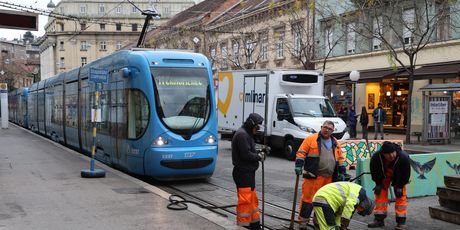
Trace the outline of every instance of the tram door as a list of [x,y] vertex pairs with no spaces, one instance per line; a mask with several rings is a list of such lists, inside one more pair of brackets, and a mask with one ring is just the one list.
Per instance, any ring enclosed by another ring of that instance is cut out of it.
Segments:
[[91,115],[90,111],[91,111],[90,93],[88,86],[88,82],[86,81],[82,81],[82,86],[80,102],[81,100],[81,133],[82,143],[83,149],[89,152],[91,152],[92,142],[92,132],[91,134],[92,128],[91,119]]
[[111,87],[110,104],[110,114],[111,132],[110,134],[112,146],[112,152],[116,162],[121,165],[126,166],[126,155],[122,155],[122,142],[126,127],[126,122],[124,122],[126,115],[126,99],[124,93],[125,91],[123,81],[110,82]]

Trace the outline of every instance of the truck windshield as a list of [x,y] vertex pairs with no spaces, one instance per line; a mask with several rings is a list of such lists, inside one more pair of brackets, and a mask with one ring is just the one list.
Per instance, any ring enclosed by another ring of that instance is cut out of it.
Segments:
[[336,117],[336,114],[328,99],[320,98],[292,98],[291,103],[294,116],[301,117]]
[[155,93],[155,101],[157,113],[164,125],[168,127],[171,131],[180,135],[190,135],[200,130],[206,123],[209,118],[211,102],[210,93],[210,85],[206,68],[152,68],[152,72],[154,81]]

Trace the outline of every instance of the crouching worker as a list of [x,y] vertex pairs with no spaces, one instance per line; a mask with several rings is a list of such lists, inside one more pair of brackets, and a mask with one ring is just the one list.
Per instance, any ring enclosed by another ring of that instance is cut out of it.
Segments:
[[265,158],[265,152],[262,151],[258,152],[255,148],[255,139],[254,137],[259,129],[264,119],[258,113],[251,113],[243,125],[243,126],[238,129],[234,135],[231,143],[232,149],[233,178],[237,188],[237,196],[238,198],[236,211],[237,213],[237,225],[252,229],[260,229],[260,215],[258,207],[258,199],[255,187],[255,173],[259,166],[259,161],[263,161]]
[[359,185],[352,182],[335,182],[324,186],[318,190],[313,199],[313,204],[316,221],[320,230],[346,230],[355,211],[359,214],[363,216],[371,214],[374,208],[374,204],[372,200],[367,197],[365,189]]

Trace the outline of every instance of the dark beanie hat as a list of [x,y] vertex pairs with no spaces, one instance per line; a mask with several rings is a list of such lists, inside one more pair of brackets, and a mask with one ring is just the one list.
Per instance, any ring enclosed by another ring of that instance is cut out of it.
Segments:
[[251,113],[246,120],[244,124],[247,127],[251,129],[255,127],[257,125],[261,125],[264,120],[262,116],[256,113]]
[[381,149],[382,153],[386,154],[387,153],[391,153],[395,151],[397,151],[398,147],[398,145],[394,143],[387,141],[385,141],[382,145]]

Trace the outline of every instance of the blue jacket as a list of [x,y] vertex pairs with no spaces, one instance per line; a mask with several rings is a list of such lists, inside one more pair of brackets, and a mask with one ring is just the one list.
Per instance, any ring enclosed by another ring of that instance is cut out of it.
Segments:
[[381,121],[380,123],[386,123],[387,117],[386,118],[386,113],[384,109],[380,107],[379,107],[377,108],[373,111],[374,124],[375,123],[377,123],[379,113],[380,113]]
[[357,122],[356,114],[355,110],[351,110],[351,108],[348,113],[348,119],[347,124],[350,126],[355,126]]

